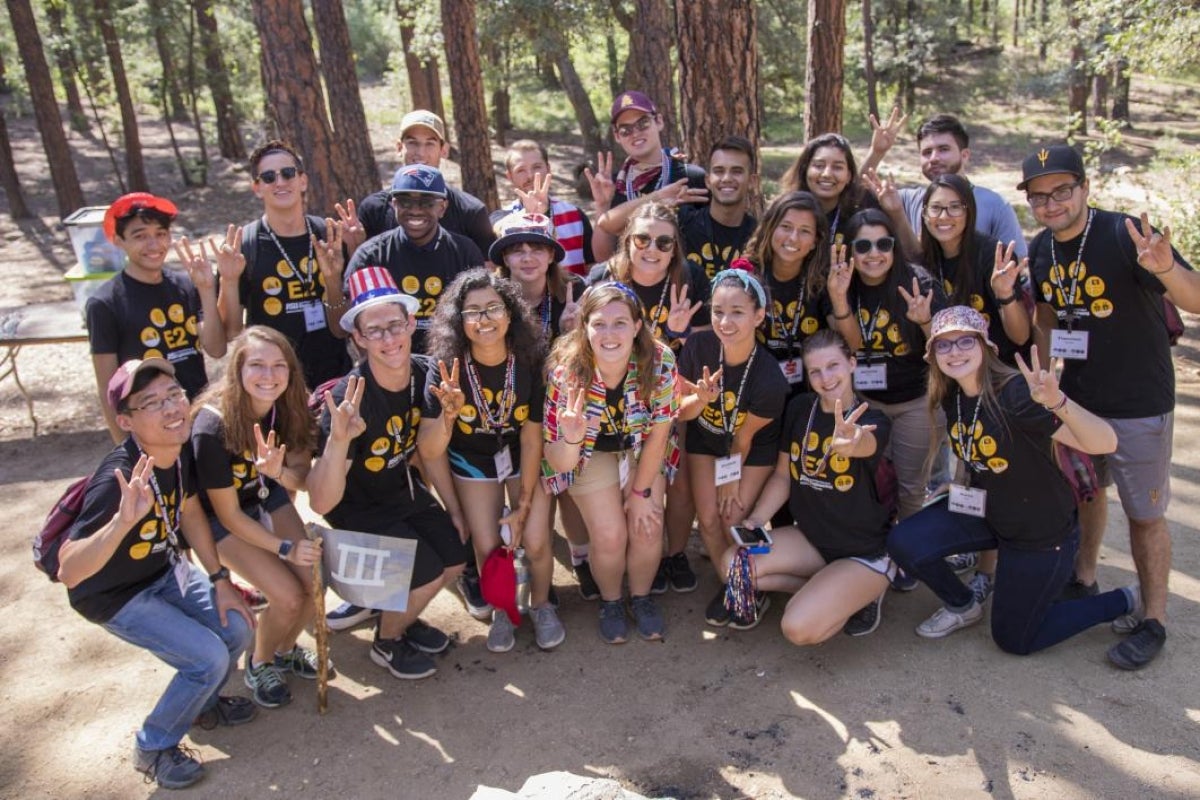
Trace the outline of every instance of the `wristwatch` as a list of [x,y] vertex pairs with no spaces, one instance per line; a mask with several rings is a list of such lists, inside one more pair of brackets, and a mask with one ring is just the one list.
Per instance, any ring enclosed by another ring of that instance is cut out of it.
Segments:
[[285,539],[280,542],[277,552],[280,559],[286,561],[294,546],[294,542],[290,540]]
[[230,572],[228,568],[222,565],[217,571],[208,575],[209,581],[214,584],[220,580],[230,580]]
[[647,499],[651,497],[651,489],[649,487],[643,490],[631,489],[631,494],[642,497]]

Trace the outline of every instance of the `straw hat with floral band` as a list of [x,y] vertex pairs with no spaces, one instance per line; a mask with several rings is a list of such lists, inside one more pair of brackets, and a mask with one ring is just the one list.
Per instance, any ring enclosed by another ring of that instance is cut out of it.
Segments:
[[563,260],[567,254],[554,235],[553,221],[545,215],[519,211],[508,215],[497,222],[493,229],[499,238],[489,247],[488,258],[493,264],[501,264],[504,251],[517,244],[528,243],[550,246],[554,253],[553,261],[557,263]]
[[933,316],[924,358],[930,364],[934,363],[934,344],[936,340],[957,333],[972,333],[978,335],[985,344],[998,356],[999,349],[988,336],[988,323],[981,313],[971,307],[958,305],[946,308],[938,312]]
[[103,222],[103,229],[108,241],[113,242],[117,236],[116,226],[118,221],[143,210],[152,210],[164,214],[173,220],[178,214],[178,209],[175,204],[164,198],[145,192],[136,192],[123,195],[111,204],[106,211]]
[[369,266],[355,271],[348,277],[347,294],[352,304],[339,321],[341,326],[346,332],[355,332],[355,319],[364,309],[385,304],[398,304],[404,306],[407,314],[410,318],[419,310],[419,301],[410,295],[402,293],[396,284],[390,272],[385,267]]

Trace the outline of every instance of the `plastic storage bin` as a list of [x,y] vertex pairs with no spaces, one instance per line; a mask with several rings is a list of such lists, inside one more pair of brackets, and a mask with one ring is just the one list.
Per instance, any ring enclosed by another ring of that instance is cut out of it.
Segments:
[[106,239],[103,230],[103,219],[108,206],[93,206],[79,209],[63,220],[63,225],[67,228],[78,263],[86,273],[108,275],[124,268],[126,261],[125,253]]
[[85,270],[83,264],[76,264],[63,276],[72,287],[77,307],[82,317],[88,299],[94,295],[103,285],[106,281],[114,276],[116,272],[93,273]]

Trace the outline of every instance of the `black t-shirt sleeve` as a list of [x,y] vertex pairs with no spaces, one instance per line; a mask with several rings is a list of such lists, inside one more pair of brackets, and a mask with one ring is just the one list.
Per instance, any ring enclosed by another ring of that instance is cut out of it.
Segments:
[[700,302],[704,305],[696,311],[691,320],[692,327],[701,327],[710,325],[711,285],[704,272],[703,268],[689,261],[685,261],[684,266],[687,277],[689,302],[693,304]]
[[223,441],[223,425],[221,419],[213,412],[205,408],[198,413],[193,424],[191,441],[199,486],[203,490],[233,487],[232,461]]
[[[79,540],[88,538],[110,521],[120,508],[121,494],[120,487],[111,466],[112,458],[107,458],[90,480],[86,488],[81,511],[69,533],[69,540]],[[130,473],[129,469],[122,465],[121,470],[127,480]]]
[[433,390],[440,384],[440,372],[436,369],[429,369],[426,375],[423,391],[423,397],[421,411],[422,418],[434,419],[442,413],[442,405]]
[[1022,377],[1013,377],[1002,387],[997,399],[1001,408],[1005,410],[1011,424],[1034,437],[1051,437],[1062,424],[1057,416],[1033,400],[1030,394],[1027,382]]
[[705,339],[703,335],[690,336],[683,346],[677,362],[677,371],[680,376],[694,383],[701,377],[702,362],[706,355]]
[[760,418],[771,420],[776,424],[785,410],[785,405],[789,390],[789,385],[780,370],[778,364],[765,347],[759,347],[752,366],[753,374],[747,378],[747,389],[748,397],[747,408],[748,412]]
[[368,239],[378,235],[390,229],[393,225],[389,218],[390,210],[390,194],[386,191],[380,191],[367,196],[357,205],[357,214],[360,222],[363,226],[365,235]]
[[90,352],[94,354],[118,354],[120,347],[120,333],[118,323],[110,305],[97,298],[90,298],[85,307],[85,312],[88,332]]

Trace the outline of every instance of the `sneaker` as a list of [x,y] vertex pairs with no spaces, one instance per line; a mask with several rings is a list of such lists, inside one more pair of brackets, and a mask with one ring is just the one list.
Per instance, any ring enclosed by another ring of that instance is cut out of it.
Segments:
[[145,775],[147,783],[153,781],[163,788],[172,789],[180,789],[193,785],[205,776],[205,768],[191,749],[179,745],[161,750],[143,750],[135,745],[134,768]]
[[1137,670],[1146,666],[1158,655],[1166,641],[1166,631],[1157,619],[1147,618],[1137,625],[1126,639],[1109,649],[1107,654],[1109,661],[1120,669],[1129,670]]
[[744,619],[730,614],[728,620],[728,625],[731,629],[742,630],[748,630],[757,626],[765,613],[770,608],[770,596],[765,592],[756,592],[755,608],[753,617],[749,619]]
[[236,696],[219,696],[216,703],[210,708],[203,711],[198,715],[193,724],[205,730],[214,730],[218,725],[230,727],[241,725],[252,721],[257,715],[257,707],[247,698]]
[[607,601],[601,600],[599,614],[600,619],[599,634],[604,641],[610,644],[621,644],[627,642],[628,630],[625,608],[622,600]]
[[344,602],[336,608],[326,614],[326,624],[331,631],[342,631],[356,626],[379,616],[381,612],[378,610],[365,608],[348,602]]
[[710,625],[717,627],[721,627],[730,623],[730,614],[725,605],[725,599],[726,587],[721,585],[718,591],[706,608],[705,617],[705,622]]
[[848,635],[856,637],[868,635],[877,629],[881,620],[881,608],[886,593],[886,589],[873,601],[850,617],[843,627],[843,632]]
[[667,569],[668,560],[665,556],[661,559],[649,593],[659,595],[667,592],[669,586],[668,567]]
[[984,610],[982,605],[972,599],[971,605],[962,612],[953,612],[943,606],[916,628],[916,633],[925,638],[942,638],[958,630],[980,622],[984,615]]
[[534,629],[537,646],[543,650],[550,650],[561,644],[565,638],[565,631],[552,603],[547,605],[531,608],[529,612]]
[[1131,600],[1131,608],[1129,612],[1114,619],[1111,624],[1112,632],[1122,635],[1127,635],[1132,633],[1145,617],[1145,611],[1139,584],[1134,584],[1123,589]]
[[[318,676],[318,658],[314,650],[296,645],[286,654],[275,653],[274,664],[275,668],[282,674],[290,673],[307,680],[315,680]],[[336,672],[330,660],[327,664],[327,676],[331,678],[336,677]]]
[[471,576],[464,573],[457,580],[457,588],[465,604],[469,614],[477,620],[486,620],[491,617],[493,608],[483,598],[478,576]]
[[273,663],[264,663],[253,667],[248,665],[244,673],[245,685],[253,691],[253,699],[259,706],[267,708],[277,708],[290,702],[292,698],[290,690],[285,680]]
[[515,642],[515,629],[506,612],[497,609],[492,612],[492,621],[487,638],[486,645],[488,650],[495,653],[507,652],[513,649]]
[[916,589],[920,584],[919,580],[906,574],[903,569],[897,569],[896,575],[891,582],[891,588],[896,591],[903,592],[910,592]]
[[977,603],[983,605],[993,592],[993,577],[983,572],[976,571],[975,573],[967,583],[968,588],[970,588]]
[[419,679],[429,677],[438,671],[436,665],[430,657],[418,650],[403,636],[396,639],[387,640],[375,638],[370,654],[371,660],[378,665],[387,669],[394,677],[402,679]]
[[574,566],[573,570],[577,581],[579,593],[582,599],[590,601],[600,599],[600,591],[592,575],[588,561],[585,560],[579,564]]
[[663,639],[665,624],[662,612],[658,605],[649,594],[644,596],[631,596],[630,601],[630,610],[634,618],[638,633],[641,638],[648,641],[659,641]]
[[695,590],[698,585],[697,577],[691,567],[685,552],[681,552],[667,557],[666,561],[667,573],[671,589],[678,593],[689,593]]
[[1062,590],[1057,601],[1080,599],[1099,594],[1100,589],[1097,581],[1087,584],[1082,583],[1073,573],[1070,579]]
[[427,654],[439,654],[443,652],[449,647],[450,637],[442,631],[418,618],[409,625],[404,634],[404,638],[416,649]]
[[977,567],[979,559],[978,552],[971,552],[952,555],[945,558],[946,563],[957,574],[962,574]]

